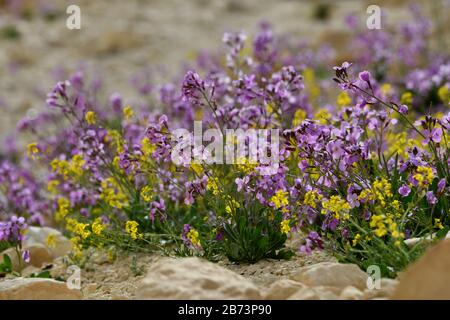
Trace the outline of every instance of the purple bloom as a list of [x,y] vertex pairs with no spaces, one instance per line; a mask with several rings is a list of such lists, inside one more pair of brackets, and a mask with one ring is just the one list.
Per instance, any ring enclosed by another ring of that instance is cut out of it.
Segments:
[[22,258],[25,263],[29,263],[30,261],[30,251],[28,250],[24,250],[22,253]]
[[438,185],[438,193],[442,193],[444,191],[446,184],[446,179],[444,178],[439,181],[437,187]]
[[398,108],[398,112],[404,115],[406,115],[408,112],[408,106],[401,104],[403,105],[399,105]]
[[370,78],[371,76],[369,71],[363,71],[359,73],[359,77],[362,81],[369,82],[370,82]]
[[398,190],[399,194],[403,196],[404,197],[408,196],[410,194],[411,190],[406,184],[402,185]]
[[438,199],[435,196],[433,192],[434,191],[428,191],[426,194],[427,201],[430,205],[434,205],[436,204]]

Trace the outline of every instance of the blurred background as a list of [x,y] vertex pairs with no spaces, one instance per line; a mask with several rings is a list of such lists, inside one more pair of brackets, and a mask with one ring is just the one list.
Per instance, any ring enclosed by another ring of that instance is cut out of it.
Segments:
[[[431,45],[449,51],[450,27],[448,21],[450,10],[449,0],[408,1],[404,0],[342,0],[338,1],[298,0],[91,0],[0,0],[0,108],[1,112],[0,141],[13,134],[18,120],[24,117],[34,118],[45,105],[45,95],[57,80],[61,80],[70,73],[80,69],[89,70],[90,75],[99,85],[106,96],[116,91],[121,93],[123,97],[130,98],[136,95],[130,83],[136,71],[149,66],[160,68],[157,74],[161,81],[168,80],[184,62],[194,59],[196,54],[203,50],[218,50],[224,31],[235,31],[244,30],[250,35],[255,31],[262,20],[271,24],[276,34],[290,34],[312,46],[327,42],[345,57],[346,42],[351,33],[346,19],[351,15],[358,18],[364,23],[368,16],[365,9],[372,4],[379,5],[383,11],[382,28],[388,30],[400,22],[413,19],[408,9],[412,4],[420,4],[434,22]],[[69,30],[66,26],[66,9],[69,4],[77,4],[81,10],[81,30]]]

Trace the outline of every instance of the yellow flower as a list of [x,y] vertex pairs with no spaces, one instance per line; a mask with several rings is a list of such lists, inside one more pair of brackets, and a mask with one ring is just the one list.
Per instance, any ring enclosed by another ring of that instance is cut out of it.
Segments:
[[209,177],[207,183],[207,190],[210,190],[213,194],[214,195],[219,195],[220,192],[219,187],[218,178],[216,177]]
[[317,206],[317,202],[321,200],[324,197],[320,194],[319,194],[317,190],[314,190],[306,192],[303,203],[313,208],[316,208]]
[[70,205],[70,201],[67,198],[61,197],[57,199],[58,207],[55,217],[56,221],[62,221],[64,218],[69,212]]
[[39,153],[39,149],[37,145],[37,143],[31,143],[27,145],[27,152],[28,156],[30,156],[34,159],[37,154]]
[[288,197],[289,193],[285,191],[280,189],[270,198],[270,200],[274,205],[276,209],[279,209],[288,205],[289,203]]
[[401,104],[410,105],[408,106],[412,105],[413,100],[413,96],[411,92],[404,92],[401,97],[400,102]]
[[290,220],[291,219],[286,219],[281,222],[281,232],[285,234],[289,233],[291,229],[290,224],[289,226]]
[[227,199],[228,204],[225,206],[225,210],[228,214],[232,215],[236,209],[240,208],[240,204],[234,199],[230,196],[228,196]]
[[236,163],[237,170],[246,174],[248,174],[254,171],[257,165],[257,163],[253,162],[251,162],[248,158],[244,157],[237,159],[237,165]]
[[294,117],[293,121],[292,119],[292,124],[294,127],[298,126],[303,122],[301,121],[305,120],[307,115],[305,110],[301,109],[299,109],[295,112]]
[[50,180],[47,184],[47,188],[49,192],[56,195],[58,192],[57,187],[59,186],[60,182],[57,180]]
[[438,90],[438,95],[441,100],[445,103],[449,103],[450,101],[450,91],[449,87],[445,86],[441,86]]
[[346,91],[342,91],[338,96],[337,98],[337,102],[338,106],[342,107],[346,106],[350,106],[352,102],[352,100]]
[[143,152],[145,156],[149,157],[156,149],[155,145],[151,143],[148,137],[144,137],[141,141],[141,147]]
[[89,112],[86,112],[85,117],[86,122],[90,125],[94,125],[96,121],[96,116],[95,112],[91,111],[87,111]]
[[134,116],[134,112],[131,106],[126,106],[123,110],[123,114],[126,120],[127,118],[127,120],[133,117]]
[[125,230],[129,235],[130,233],[131,238],[135,240],[139,238],[142,238],[142,233],[141,235],[138,231],[138,226],[139,226],[138,222],[132,220],[128,220],[130,221],[127,221],[125,226]]
[[418,182],[419,187],[426,187],[430,184],[431,184],[434,178],[434,176],[432,168],[423,166],[419,166],[417,169],[417,173],[412,177]]
[[106,226],[102,223],[101,218],[96,218],[92,224],[91,228],[93,233],[97,235],[100,235],[102,233]]
[[352,246],[356,246],[356,245],[360,239],[361,237],[361,236],[358,232],[358,235],[357,233],[352,241]]
[[153,191],[151,187],[147,185],[142,188],[140,194],[142,198],[145,202],[150,202],[152,200],[153,196]]
[[351,208],[350,204],[345,200],[340,197],[335,195],[336,196],[331,196],[329,200],[324,200],[322,203],[322,209],[321,213],[326,215],[328,211],[332,213],[334,218],[339,220],[340,219],[348,219],[349,217],[349,212]]
[[47,246],[51,248],[55,248],[56,246],[56,236],[58,236],[54,233],[50,233],[46,238],[46,242],[45,240]]
[[200,245],[199,234],[197,230],[193,228],[191,228],[189,232],[186,235],[186,236],[194,246],[198,246]]
[[380,203],[382,207],[386,206],[386,200],[389,198],[393,197],[392,188],[391,184],[384,178],[380,179],[377,179],[373,184],[373,192],[375,197]]
[[112,177],[106,179],[101,182],[102,192],[100,198],[106,202],[109,205],[116,208],[121,209],[129,204],[127,196],[121,191],[118,185]]
[[380,90],[382,95],[385,96],[390,96],[392,93],[392,85],[388,83],[383,83],[385,84],[381,85]]
[[441,222],[441,219],[437,218],[435,218],[434,221],[434,227],[439,229],[443,229],[444,227]]
[[315,114],[314,119],[319,121],[319,123],[323,124],[327,124],[328,121],[332,116],[327,109],[323,108],[322,108]]
[[196,163],[191,163],[190,168],[191,166],[191,168],[197,175],[201,175],[202,171],[203,173],[203,168],[200,164]]

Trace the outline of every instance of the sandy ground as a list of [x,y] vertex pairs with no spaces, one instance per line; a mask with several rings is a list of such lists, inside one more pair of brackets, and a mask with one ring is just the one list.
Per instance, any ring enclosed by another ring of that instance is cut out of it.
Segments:
[[[0,140],[13,132],[17,120],[25,116],[34,117],[36,113],[44,107],[45,96],[58,77],[58,69],[73,70],[80,66],[87,66],[93,76],[100,76],[104,79],[105,96],[117,91],[130,100],[135,96],[129,84],[131,75],[140,68],[150,65],[163,65],[169,76],[179,69],[181,62],[193,58],[197,51],[217,48],[220,44],[223,32],[229,30],[244,30],[251,34],[262,20],[271,22],[276,33],[289,33],[313,42],[319,42],[347,31],[343,21],[348,13],[355,12],[365,19],[368,2],[356,0],[330,1],[332,10],[329,20],[323,23],[312,18],[318,1],[294,0],[94,0],[69,1],[81,7],[81,30],[70,30],[66,28],[67,15],[65,11],[68,0],[39,0],[56,7],[59,13],[54,20],[48,21],[36,14],[32,20],[15,19],[10,15],[0,11],[0,26],[15,25],[21,36],[15,40],[0,38],[0,108],[3,112],[1,117]],[[396,0],[369,1],[380,4],[387,14],[387,25],[401,16],[407,18],[404,3],[414,1]]]

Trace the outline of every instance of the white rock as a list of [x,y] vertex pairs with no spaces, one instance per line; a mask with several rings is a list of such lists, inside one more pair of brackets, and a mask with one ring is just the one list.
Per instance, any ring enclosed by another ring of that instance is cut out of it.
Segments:
[[344,300],[362,300],[364,297],[364,293],[358,289],[352,286],[347,286],[349,287],[344,288],[339,297],[339,299]]
[[380,288],[378,289],[375,288],[373,289],[366,288],[364,291],[364,299],[378,299],[382,298],[386,299],[390,297],[391,297],[395,290],[395,289],[399,282],[398,280],[386,278],[382,278],[381,280],[380,278]]
[[450,239],[445,239],[427,250],[423,256],[417,261],[407,268],[405,272],[400,275],[400,280],[391,299],[397,299],[420,300],[425,299],[446,300],[450,299]]
[[264,295],[264,299],[271,300],[284,300],[288,298],[299,290],[308,288],[307,286],[299,282],[293,280],[287,279],[280,279],[271,284]]
[[[436,235],[435,233],[432,234],[425,237],[419,238],[412,238],[404,240],[404,243],[408,245],[410,247],[412,247],[417,244],[421,242],[425,244],[428,244],[432,242]],[[445,237],[445,239],[450,239],[450,231]]]
[[197,258],[184,258],[180,259],[168,258],[163,258],[158,261],[149,267],[147,275],[141,282],[137,290],[136,295],[138,299],[239,299],[260,299],[261,297],[258,289],[252,282],[237,274],[216,264]]
[[0,300],[77,300],[82,298],[81,294],[79,290],[72,290],[67,287],[66,283],[50,279],[32,278],[16,278],[16,279],[0,282]]
[[[41,244],[46,246],[50,251],[54,258],[60,257],[68,254],[72,249],[72,244],[69,239],[63,236],[60,231],[49,227],[38,227],[30,226],[26,234],[23,245],[26,247],[35,244]],[[48,235],[55,234],[55,246],[48,246],[47,241]]]
[[314,288],[307,287],[300,289],[295,293],[288,298],[288,300],[338,300],[338,290],[335,288],[323,286],[313,287]]
[[330,262],[322,262],[320,263],[300,268],[299,271],[289,276],[293,280],[298,281],[310,287],[325,286],[339,288],[341,290],[348,286],[352,286],[363,291],[366,287],[366,282],[368,277],[356,264],[345,264]]

